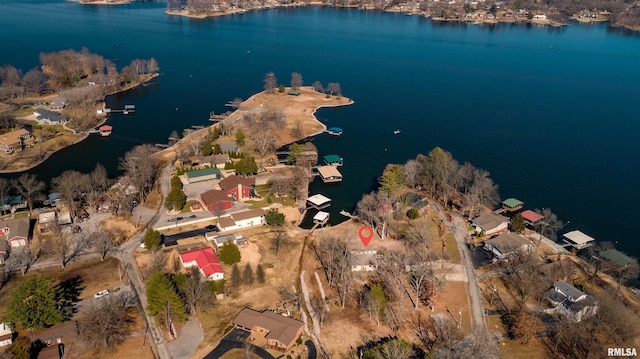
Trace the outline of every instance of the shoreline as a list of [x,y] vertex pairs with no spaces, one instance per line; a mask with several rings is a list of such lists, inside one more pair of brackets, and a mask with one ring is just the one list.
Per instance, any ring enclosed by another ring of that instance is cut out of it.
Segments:
[[[580,17],[575,14],[568,17],[562,21],[558,21],[547,18],[543,19],[531,19],[520,16],[493,18],[445,18],[432,15],[423,11],[407,10],[396,8],[380,9],[376,9],[370,6],[346,5],[332,5],[314,1],[309,3],[291,4],[281,4],[265,6],[258,6],[247,9],[234,9],[210,13],[198,14],[189,13],[187,10],[166,10],[165,13],[172,16],[181,16],[189,18],[201,19],[212,18],[230,15],[243,14],[248,12],[291,7],[323,7],[344,8],[348,9],[352,8],[356,8],[364,11],[371,10],[389,13],[402,13],[406,15],[418,15],[434,21],[447,22],[460,22],[472,24],[496,24],[500,23],[511,24],[527,24],[549,26],[554,27],[569,26],[571,21],[574,20],[580,24],[584,24],[604,22],[608,22],[610,27],[615,28],[624,28],[631,31],[640,31],[640,25],[625,25],[612,23],[608,18],[596,18]],[[482,9],[472,14],[484,14]]]
[[[83,132],[83,134],[79,135],[68,145],[52,151],[47,151],[41,160],[31,163],[29,166],[18,169],[4,169],[0,170],[0,174],[10,174],[28,171],[44,163],[53,155],[58,152],[71,147],[87,139],[91,134],[87,132]],[[121,90],[106,94],[104,99],[98,104],[98,108],[103,107],[104,109],[106,97],[126,92],[147,83],[160,75],[157,73],[151,75],[138,83],[127,86]],[[96,128],[106,123],[108,119],[108,113],[94,126]],[[73,131],[63,124],[63,129],[67,131]],[[53,94],[54,98],[57,94],[57,93]],[[21,118],[25,120],[25,117]],[[29,115],[28,117],[33,115]]]

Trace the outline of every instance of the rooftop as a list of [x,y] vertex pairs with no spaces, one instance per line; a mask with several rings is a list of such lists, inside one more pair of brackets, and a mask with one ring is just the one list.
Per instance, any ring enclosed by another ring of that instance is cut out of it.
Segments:
[[306,200],[314,205],[318,206],[322,205],[331,201],[332,200],[328,198],[321,194],[315,194]]
[[521,206],[525,203],[515,198],[508,198],[502,202],[503,205],[510,208],[514,208],[520,206]]
[[333,163],[342,162],[343,160],[340,156],[336,155],[327,155],[323,157],[324,161],[330,164]]
[[321,166],[317,167],[317,169],[319,173],[323,178],[336,177],[342,177],[341,173],[338,170],[335,166],[329,166]]
[[545,218],[541,215],[531,210],[526,210],[521,213],[522,217],[526,220],[532,223],[535,223]]
[[485,241],[484,243],[492,245],[500,250],[503,254],[514,251],[518,249],[523,246],[531,244],[531,242],[523,237],[517,234],[513,233],[505,233],[493,238]]
[[216,273],[224,273],[220,263],[215,253],[211,247],[208,247],[200,249],[194,250],[182,253],[180,253],[180,257],[183,263],[195,261],[204,274],[208,277]]
[[237,221],[249,219],[264,216],[265,214],[264,210],[262,209],[255,209],[251,210],[234,213],[231,215],[235,221]]
[[611,249],[603,252],[601,254],[602,257],[619,267],[623,267],[633,263],[637,261],[634,259],[615,249]]
[[329,213],[323,211],[319,211],[313,218],[313,221],[318,221],[322,222],[329,218]]
[[21,141],[21,137],[27,135],[29,135],[29,132],[25,129],[19,129],[19,130],[8,132],[1,135],[0,136],[0,143],[6,144],[7,145],[11,145],[22,142]]
[[256,327],[267,329],[269,332],[266,336],[266,338],[275,340],[286,345],[290,344],[296,337],[298,332],[302,327],[304,323],[300,321],[274,313],[266,311],[264,312],[259,312],[249,308],[245,308],[240,311],[234,320],[234,323],[242,327],[252,329]]
[[507,217],[491,212],[485,213],[473,219],[473,222],[479,226],[486,231],[486,230],[490,230],[497,227],[501,224],[505,222],[509,222],[509,219]]
[[222,179],[219,183],[221,189],[226,191],[231,190],[237,188],[238,184],[241,184],[242,186],[249,187],[252,185],[255,185],[255,177],[245,177],[234,175]]
[[575,230],[564,234],[563,236],[568,239],[572,242],[578,245],[582,246],[594,241],[595,239],[585,234],[578,230]]
[[185,172],[186,176],[191,179],[204,176],[208,176],[212,175],[221,176],[221,173],[219,169],[214,167],[210,167],[212,168],[206,168]]

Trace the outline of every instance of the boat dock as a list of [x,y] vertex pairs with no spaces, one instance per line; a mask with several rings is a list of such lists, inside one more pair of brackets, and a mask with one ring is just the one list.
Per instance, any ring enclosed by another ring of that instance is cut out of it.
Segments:
[[325,166],[321,166],[317,167],[317,171],[321,178],[324,183],[328,183],[341,182],[343,177],[341,173],[338,170],[336,166],[329,165]]
[[358,217],[344,210],[341,210],[339,213],[342,215],[353,219],[353,218],[357,218]]
[[102,113],[106,114],[111,113],[122,113],[126,115],[131,114],[135,114],[135,105],[125,105],[124,109],[116,109],[106,108],[103,110],[98,110],[98,114],[102,114]]
[[321,210],[330,206],[331,204],[331,199],[321,194],[315,194],[307,199],[306,204],[307,208],[305,209],[313,208],[319,210]]
[[343,129],[338,127],[331,127],[324,131],[327,133],[334,136],[341,136],[343,133]]

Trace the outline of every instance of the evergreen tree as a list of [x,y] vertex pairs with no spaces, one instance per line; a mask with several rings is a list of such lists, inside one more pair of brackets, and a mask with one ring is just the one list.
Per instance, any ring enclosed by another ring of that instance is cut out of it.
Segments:
[[182,188],[178,187],[172,187],[165,199],[165,208],[169,210],[182,210],[186,203],[186,197],[184,192]]
[[176,175],[174,175],[171,179],[170,183],[171,187],[172,188],[177,187],[182,189],[183,188],[183,184],[179,177]]
[[387,192],[392,193],[404,186],[404,172],[401,165],[395,164],[388,164],[385,168],[382,175],[379,180],[379,184],[381,189]]
[[254,278],[253,270],[252,269],[249,263],[247,263],[244,270],[243,275],[243,282],[245,285],[249,285],[249,286],[253,284],[255,279]]
[[12,293],[7,306],[8,310],[7,316],[10,322],[15,323],[17,328],[28,328],[41,329],[62,322],[65,318],[60,310],[61,298],[61,293],[53,286],[51,281],[43,275],[36,275],[25,279]]
[[160,246],[162,240],[162,236],[159,232],[154,230],[150,228],[148,228],[144,236],[144,245],[146,249],[152,250]]
[[268,225],[275,226],[279,227],[284,225],[285,220],[285,216],[282,212],[281,214],[277,209],[269,209],[265,214],[265,220]]
[[222,152],[221,146],[220,145],[216,143],[213,148],[213,154],[216,155],[221,154]]
[[154,272],[149,278],[146,288],[146,293],[148,302],[147,309],[150,315],[156,318],[157,321],[169,329],[174,321],[184,322],[188,317],[184,302],[180,297],[174,284],[168,276],[161,272]]
[[238,246],[229,240],[220,248],[218,258],[219,256],[220,261],[228,265],[240,262],[241,256]]
[[242,279],[240,271],[238,266],[237,263],[233,265],[232,270],[230,277],[231,284],[235,289],[239,288],[242,284]]
[[524,219],[520,213],[517,213],[511,220],[509,226],[512,231],[517,233],[521,233],[524,232],[525,228],[525,224]]
[[258,167],[254,157],[244,157],[239,160],[235,165],[235,170],[238,175],[249,175],[257,173]]
[[242,148],[245,144],[245,135],[242,129],[238,129],[236,133],[236,135],[235,144],[240,148]]
[[263,268],[261,264],[258,264],[256,270],[256,278],[258,282],[258,283],[262,284],[265,283],[265,273]]
[[204,143],[203,144],[201,152],[203,156],[207,156],[211,155],[214,151],[212,145],[212,143],[210,139],[206,139]]

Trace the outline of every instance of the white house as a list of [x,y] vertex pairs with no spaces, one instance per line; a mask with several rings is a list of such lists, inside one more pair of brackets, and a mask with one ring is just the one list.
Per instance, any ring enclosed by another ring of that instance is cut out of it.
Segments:
[[351,270],[355,272],[360,271],[376,271],[378,268],[377,250],[360,250],[358,251],[351,251]]
[[266,222],[265,217],[265,213],[263,209],[256,209],[235,213],[227,217],[221,218],[218,222],[217,226],[220,231],[227,231],[234,230],[256,226],[264,225]]
[[472,224],[475,226],[478,233],[483,232],[488,235],[508,230],[509,218],[492,212],[491,212],[480,215],[472,220]]
[[595,314],[598,308],[594,297],[581,291],[564,281],[556,281],[548,292],[547,290],[547,298],[554,308],[544,311],[547,312],[557,312],[564,315],[573,321],[578,322]]

